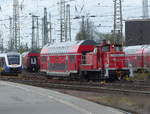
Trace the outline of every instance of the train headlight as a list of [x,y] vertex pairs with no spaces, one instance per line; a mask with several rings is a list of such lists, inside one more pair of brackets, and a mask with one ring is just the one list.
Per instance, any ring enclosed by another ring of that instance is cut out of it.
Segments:
[[108,68],[109,66],[109,64],[105,64],[105,67]]
[[132,64],[128,64],[129,67],[132,68]]

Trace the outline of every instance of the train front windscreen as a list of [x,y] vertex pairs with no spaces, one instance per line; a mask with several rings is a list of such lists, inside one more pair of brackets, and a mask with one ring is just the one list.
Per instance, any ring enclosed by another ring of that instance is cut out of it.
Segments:
[[18,64],[16,65],[20,64],[20,56],[18,55],[9,55],[7,56],[8,58],[8,63],[9,65]]

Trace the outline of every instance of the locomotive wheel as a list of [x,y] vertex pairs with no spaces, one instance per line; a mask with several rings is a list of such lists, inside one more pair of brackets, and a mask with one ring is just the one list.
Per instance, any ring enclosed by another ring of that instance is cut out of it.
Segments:
[[79,73],[79,77],[80,81],[85,81],[86,77],[85,72],[81,71]]

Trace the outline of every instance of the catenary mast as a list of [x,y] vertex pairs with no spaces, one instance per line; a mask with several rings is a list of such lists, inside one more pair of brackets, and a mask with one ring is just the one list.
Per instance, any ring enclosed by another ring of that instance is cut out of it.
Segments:
[[119,44],[123,43],[123,26],[122,19],[123,21],[122,16],[122,0],[114,0],[114,22],[113,31],[114,39],[114,43],[118,43]]
[[10,48],[13,49],[18,50],[20,47],[20,23],[19,8],[19,4],[18,0],[13,0],[13,47]]

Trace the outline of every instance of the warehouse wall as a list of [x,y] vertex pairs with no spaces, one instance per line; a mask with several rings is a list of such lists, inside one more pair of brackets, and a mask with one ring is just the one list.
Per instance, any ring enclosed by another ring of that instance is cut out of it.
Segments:
[[129,20],[131,21],[126,21],[125,24],[125,32],[126,38],[125,42],[126,40],[126,45],[128,46],[137,45],[150,44],[150,20]]

